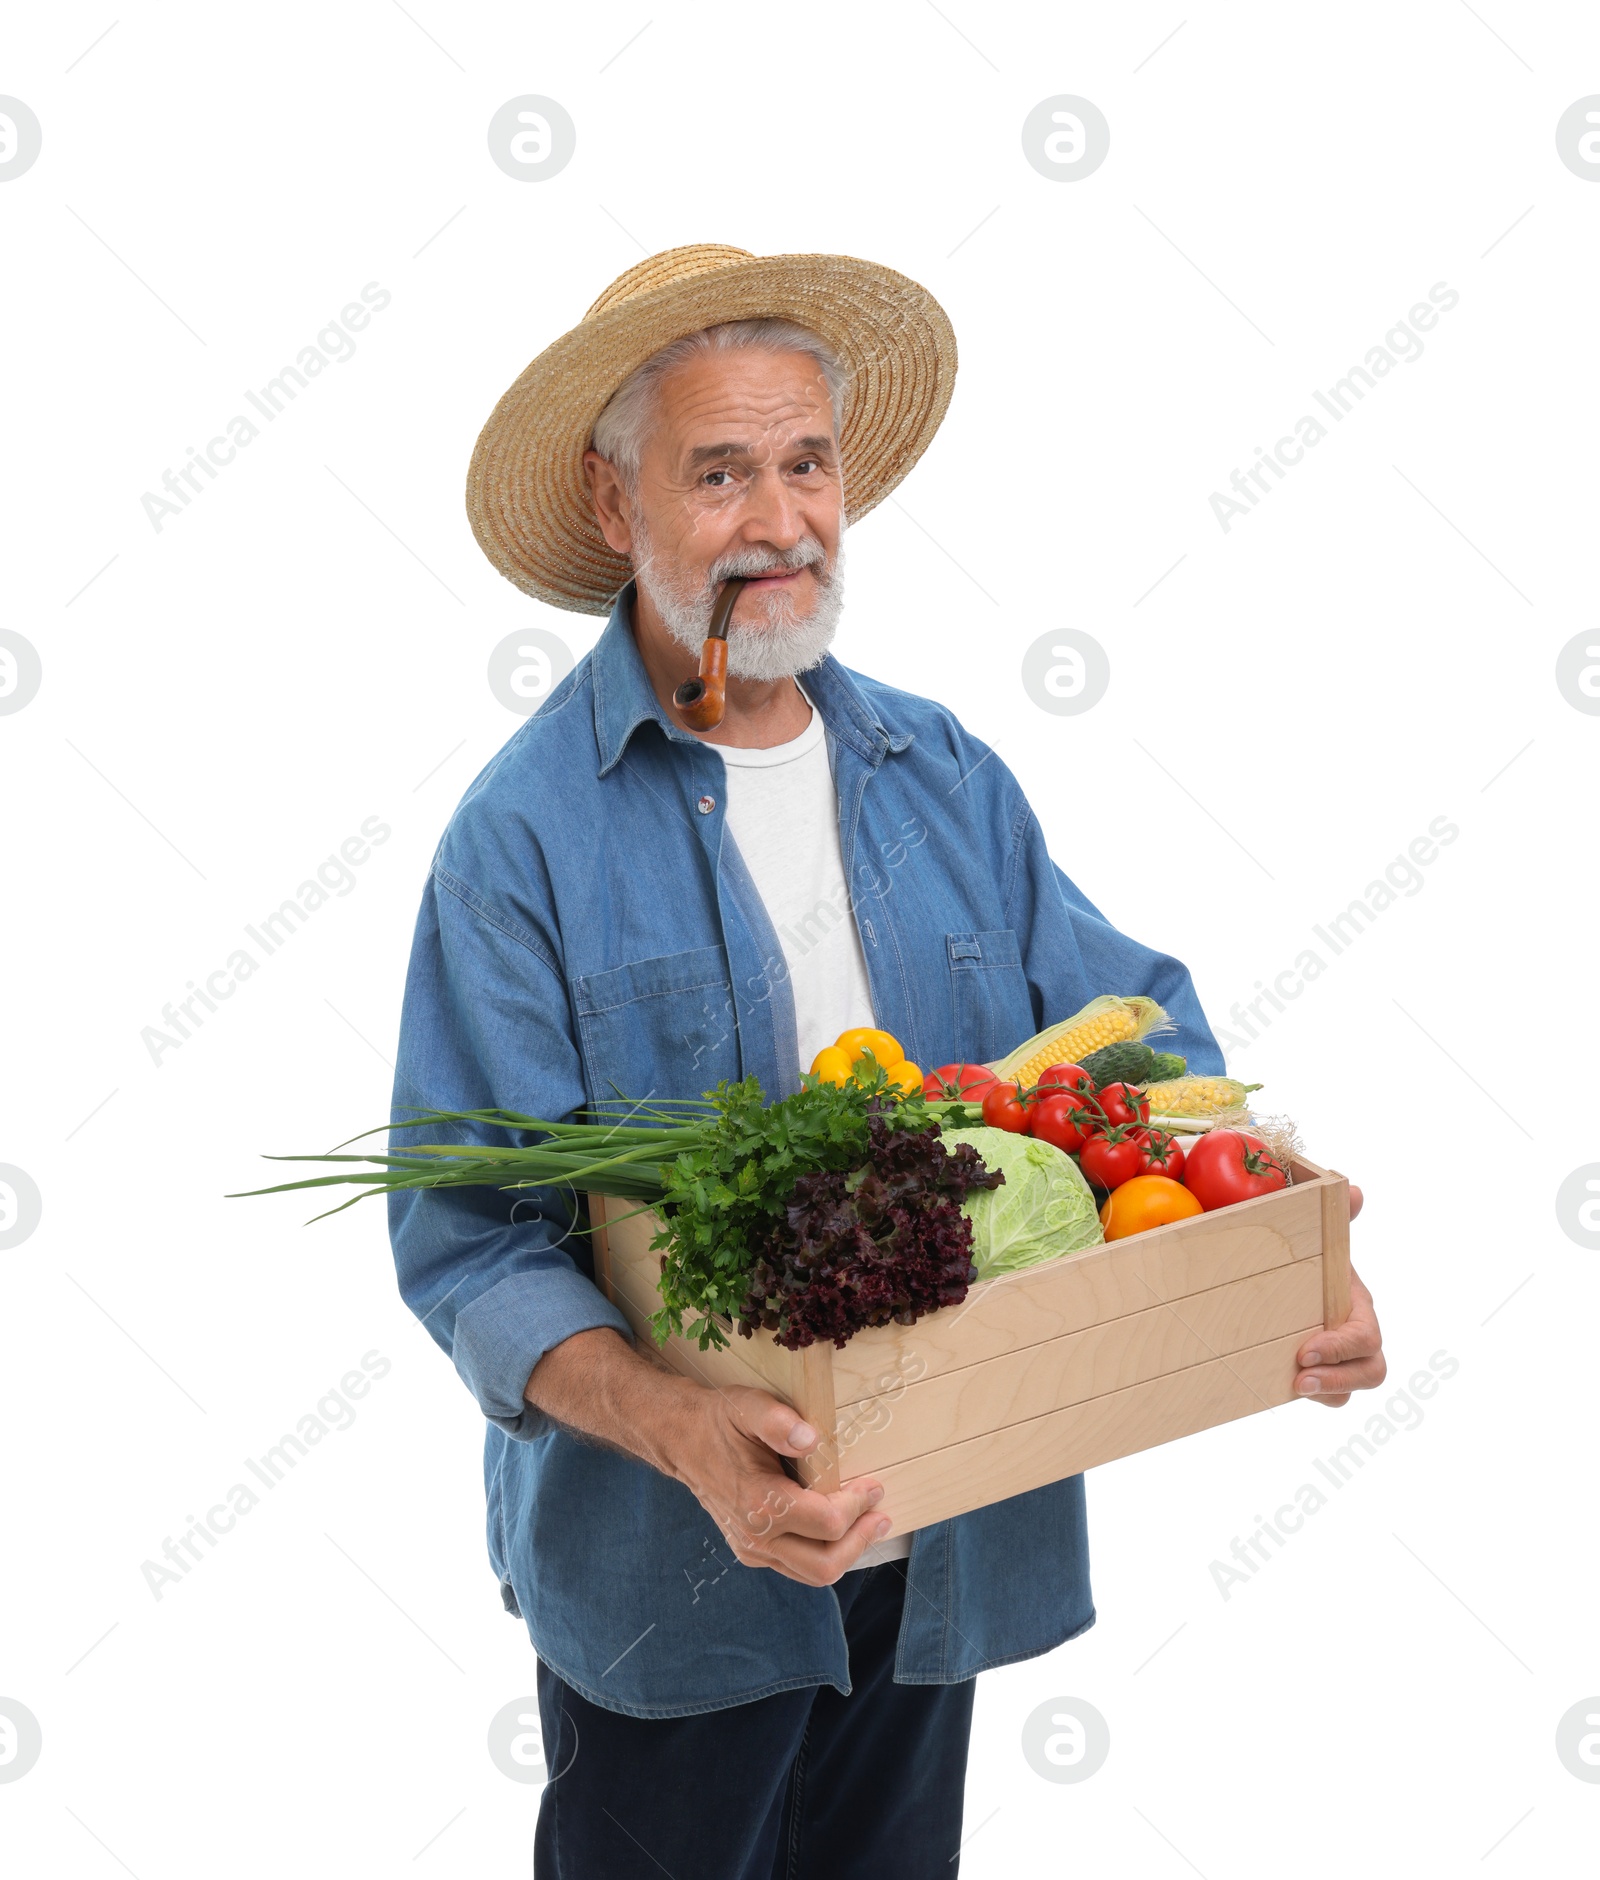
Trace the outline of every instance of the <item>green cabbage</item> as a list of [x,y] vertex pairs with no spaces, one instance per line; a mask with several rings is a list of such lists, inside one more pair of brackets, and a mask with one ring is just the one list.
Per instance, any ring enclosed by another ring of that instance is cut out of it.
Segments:
[[962,1208],[974,1226],[972,1256],[980,1280],[1016,1271],[1061,1255],[1103,1243],[1103,1235],[1092,1193],[1073,1158],[1053,1145],[1033,1137],[978,1125],[943,1130],[945,1144],[969,1143],[990,1168],[1004,1171],[1005,1183],[993,1190],[972,1190]]

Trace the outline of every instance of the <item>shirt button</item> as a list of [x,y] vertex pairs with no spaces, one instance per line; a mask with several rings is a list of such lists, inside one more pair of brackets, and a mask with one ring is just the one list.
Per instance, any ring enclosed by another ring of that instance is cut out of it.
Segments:
[[715,798],[710,795],[702,795],[697,802],[697,809],[700,814],[705,815],[712,813],[716,806]]

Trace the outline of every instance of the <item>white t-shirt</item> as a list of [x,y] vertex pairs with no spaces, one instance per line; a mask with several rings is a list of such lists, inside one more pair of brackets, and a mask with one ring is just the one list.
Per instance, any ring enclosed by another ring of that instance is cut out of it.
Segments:
[[[839,802],[829,762],[822,717],[813,707],[807,729],[786,744],[756,749],[714,745],[726,765],[726,826],[762,900],[782,948],[793,998],[801,1069],[808,1069],[816,1054],[846,1029],[875,1024],[866,965],[843,867],[839,837]],[[909,1555],[912,1536],[908,1533],[868,1547],[857,1565],[863,1568]]]

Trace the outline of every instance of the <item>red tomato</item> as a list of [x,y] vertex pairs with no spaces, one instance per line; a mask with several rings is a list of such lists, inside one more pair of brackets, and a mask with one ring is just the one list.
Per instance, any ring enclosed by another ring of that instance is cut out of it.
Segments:
[[997,1081],[993,1073],[981,1064],[952,1063],[942,1066],[926,1075],[923,1081],[923,1096],[930,1100],[959,1098],[966,1101],[980,1103],[987,1090]]
[[1092,1114],[1083,1098],[1075,1093],[1060,1092],[1042,1096],[1031,1114],[1028,1124],[1029,1133],[1069,1153],[1078,1151],[1085,1142]]
[[1051,1090],[1064,1091],[1078,1091],[1092,1094],[1095,1086],[1092,1075],[1078,1065],[1069,1063],[1060,1063],[1050,1066],[1041,1074],[1037,1086],[1042,1097]]
[[1282,1189],[1288,1185],[1287,1171],[1258,1137],[1237,1130],[1214,1129],[1201,1136],[1188,1152],[1182,1180],[1207,1211]]
[[1145,1171],[1145,1148],[1130,1135],[1093,1136],[1085,1141],[1079,1159],[1082,1171],[1086,1178],[1102,1189],[1114,1190],[1122,1183]]
[[1006,1130],[1012,1133],[1026,1133],[1030,1115],[1035,1106],[1032,1098],[1020,1099],[1017,1084],[1010,1082],[995,1082],[985,1091],[982,1101],[982,1121],[987,1126]]
[[1133,1132],[1141,1142],[1146,1158],[1145,1172],[1181,1181],[1185,1162],[1185,1155],[1176,1138],[1164,1131],[1141,1128]]
[[1123,1082],[1114,1082],[1103,1087],[1097,1093],[1097,1099],[1108,1123],[1114,1126],[1148,1122],[1149,1116],[1149,1099],[1134,1086]]

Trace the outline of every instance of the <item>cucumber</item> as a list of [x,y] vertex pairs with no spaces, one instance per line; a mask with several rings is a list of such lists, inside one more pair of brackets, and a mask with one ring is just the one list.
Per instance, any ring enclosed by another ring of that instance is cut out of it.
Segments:
[[1171,1081],[1183,1077],[1187,1071],[1186,1058],[1176,1054],[1157,1052],[1153,1054],[1153,1062],[1148,1081],[1155,1082]]
[[1152,1080],[1157,1054],[1143,1042],[1129,1040],[1108,1045],[1086,1055],[1080,1066],[1093,1077],[1097,1089],[1115,1082],[1142,1083]]

